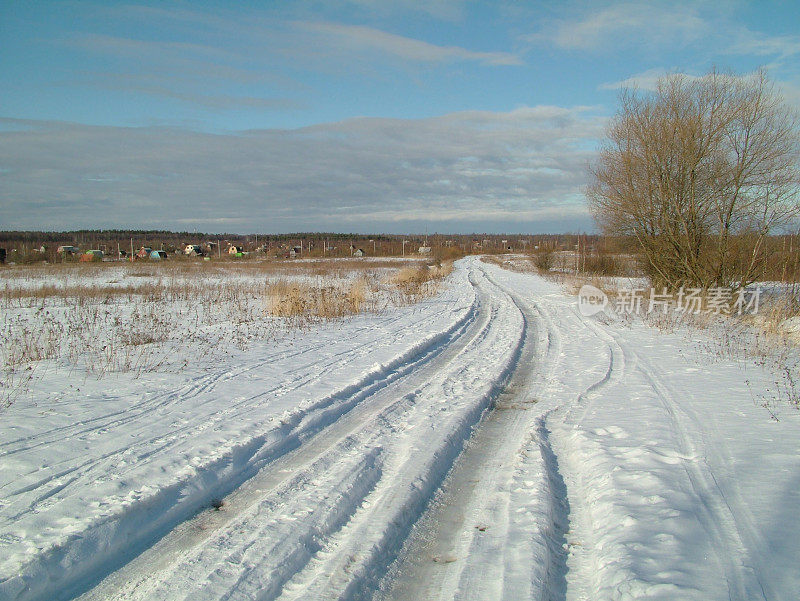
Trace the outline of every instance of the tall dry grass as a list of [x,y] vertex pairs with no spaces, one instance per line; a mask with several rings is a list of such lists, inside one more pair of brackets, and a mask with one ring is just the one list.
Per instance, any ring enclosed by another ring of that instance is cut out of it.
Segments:
[[405,267],[388,280],[405,295],[411,299],[416,299],[429,295],[435,294],[438,289],[438,284],[453,272],[453,261],[446,262],[430,265],[424,264],[416,266]]
[[[42,362],[55,361],[85,375],[101,377],[110,372],[132,373],[135,378],[152,370],[183,370],[189,360],[211,360],[234,347],[244,349],[255,340],[269,340],[289,328],[306,327],[317,322],[414,302],[422,296],[402,293],[384,281],[403,269],[397,261],[336,260],[332,261],[223,263],[215,265],[200,261],[151,264],[88,264],[41,265],[3,270],[0,279],[0,406],[7,406],[30,388]],[[441,267],[426,268],[426,281],[441,277]]]
[[269,315],[297,320],[316,320],[334,319],[363,312],[374,292],[367,277],[360,277],[348,283],[317,285],[285,279],[281,279],[268,285],[265,290],[265,310]]

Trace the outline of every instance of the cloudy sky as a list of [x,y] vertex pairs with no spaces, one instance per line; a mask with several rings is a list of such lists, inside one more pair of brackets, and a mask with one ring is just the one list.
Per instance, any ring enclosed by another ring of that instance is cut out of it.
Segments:
[[583,200],[587,170],[622,86],[646,88],[667,71],[699,75],[714,67],[744,75],[763,65],[791,103],[800,107],[800,17],[796,3],[715,0],[707,2],[475,2],[463,0],[401,0],[198,2],[61,2],[0,0],[0,229],[153,228],[240,233],[306,231],[375,232],[574,232],[594,229]]

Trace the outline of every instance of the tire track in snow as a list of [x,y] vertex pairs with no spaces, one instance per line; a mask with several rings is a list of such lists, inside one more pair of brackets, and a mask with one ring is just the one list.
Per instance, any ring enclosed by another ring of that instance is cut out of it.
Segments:
[[[179,443],[224,421],[243,420],[249,412],[262,410],[253,402],[273,395],[274,388],[237,403],[230,403],[223,411],[217,411],[211,419],[198,420],[187,425],[152,437],[139,439],[134,443],[91,458],[75,466],[8,493],[9,498],[41,488],[48,488],[33,501],[25,500],[19,515],[12,514],[10,518],[12,522],[24,513],[37,509],[40,503],[49,499],[69,485],[84,480],[96,481],[96,474],[113,473],[116,478],[123,478],[142,462],[154,456],[171,451],[175,443]],[[318,424],[335,415],[343,413],[348,405],[352,406],[375,386],[380,386],[412,370],[420,364],[430,360],[445,348],[449,338],[457,338],[475,317],[474,308],[465,317],[428,346],[423,346],[401,356],[375,373],[370,373],[360,381],[320,400],[289,418],[288,424],[294,427],[300,426],[300,420],[313,416]],[[247,446],[252,446],[254,442],[266,443],[266,437],[259,436]],[[313,431],[313,425],[303,424],[303,431],[307,433]],[[322,369],[316,372],[317,379],[326,370]],[[146,424],[140,428],[144,433],[150,427]],[[284,390],[284,394],[290,394],[294,388]],[[241,406],[245,406],[246,411],[237,411]],[[71,476],[67,482],[62,481],[65,476]],[[148,449],[143,454],[136,449]],[[237,375],[241,375],[245,370],[238,370]],[[335,364],[333,360],[324,365]],[[307,382],[303,380],[297,386]]]
[[744,503],[734,495],[728,496],[719,486],[706,456],[710,449],[698,447],[692,440],[703,440],[699,427],[693,424],[699,423],[699,416],[690,416],[676,400],[670,388],[646,359],[627,347],[626,352],[637,357],[637,369],[645,376],[672,422],[682,457],[681,464],[685,470],[698,502],[694,505],[699,508],[698,517],[709,536],[715,542],[711,546],[725,572],[730,598],[735,600],[770,599],[769,584],[758,577],[759,572],[750,565],[748,549],[762,549],[763,545],[755,527],[748,519]]
[[545,420],[555,405],[541,401],[554,386],[555,375],[562,368],[562,337],[544,305],[515,293],[510,282],[499,283],[494,270],[487,278],[499,293],[509,298],[521,312],[525,321],[525,336],[521,355],[508,388],[501,394],[496,405],[474,434],[447,481],[441,496],[418,525],[378,597],[382,601],[415,601],[419,599],[462,600],[563,598],[565,589],[566,557],[564,542],[569,523],[569,507],[557,460],[551,448]]
[[[510,440],[514,443],[500,450],[505,462],[511,463],[513,469],[507,471],[504,482],[494,487],[497,491],[496,498],[485,510],[496,517],[487,521],[501,524],[500,533],[495,535],[493,529],[472,529],[473,542],[458,585],[456,599],[513,599],[538,598],[561,599],[565,593],[566,554],[564,550],[569,523],[569,505],[557,458],[551,447],[546,420],[557,407],[524,407],[528,398],[545,398],[556,373],[562,366],[563,343],[559,329],[544,304],[529,300],[512,291],[510,286],[502,286],[487,274],[490,281],[512,300],[526,318],[526,325],[536,322],[547,335],[534,346],[532,356],[526,357],[526,367],[533,367],[537,357],[541,359],[533,372],[523,373],[515,400],[530,412],[526,419],[515,420]],[[489,556],[495,568],[487,573],[484,563]],[[485,582],[496,583],[487,590]]]
[[[645,384],[671,421],[669,431],[675,433],[678,453],[667,452],[669,461],[665,465],[678,461],[685,472],[694,500],[689,506],[700,509],[695,514],[699,524],[707,534],[710,552],[716,557],[727,582],[730,599],[769,599],[768,584],[760,581],[755,570],[748,565],[748,556],[743,541],[758,537],[746,518],[746,511],[740,512],[738,503],[734,510],[717,484],[712,470],[704,455],[709,449],[699,449],[693,440],[702,440],[695,416],[689,415],[676,400],[670,388],[643,356],[592,319],[584,319],[585,324],[606,343],[609,365],[605,376],[578,397],[580,402],[562,416],[567,429],[581,430],[593,413],[594,401],[602,396],[609,403],[618,385],[620,401],[630,392],[629,387]],[[609,541],[609,526],[602,523],[607,516],[591,515],[592,511],[580,498],[573,497],[572,507],[575,532],[582,544],[572,551],[570,587],[570,598],[592,600],[602,591],[609,592],[610,578],[619,580],[625,572],[623,567],[612,568],[614,562],[627,562],[625,552],[614,539],[619,533],[611,533],[612,544],[617,545],[616,550],[604,549],[599,540]],[[635,452],[624,447],[611,451],[611,458],[632,477],[641,469],[636,462]],[[641,586],[641,595],[651,583],[645,581],[632,586]],[[601,447],[594,451],[602,455],[610,450]],[[578,482],[576,489],[585,489],[587,484]],[[584,473],[576,466],[571,470],[578,474]],[[600,519],[600,535],[594,520]],[[581,432],[581,437],[591,436],[589,432]],[[561,441],[564,452],[569,445]]]
[[[367,402],[362,402],[348,415],[321,429],[317,435],[305,441],[293,451],[265,469],[242,487],[243,501],[236,501],[238,492],[233,494],[231,504],[226,503],[226,512],[245,503],[248,497],[245,489],[251,489],[262,477],[268,480],[276,478],[274,469],[289,469],[294,472],[315,471],[308,467],[308,451],[322,449],[322,453],[330,453],[342,436],[361,436],[373,429],[382,433],[378,440],[406,435],[407,427],[398,428],[398,423],[412,422],[396,412],[401,409],[407,414],[410,410],[414,415],[420,411],[420,390],[441,379],[443,372],[462,373],[464,363],[481,352],[494,339],[488,334],[496,328],[494,318],[497,309],[487,310],[490,299],[481,293],[481,307],[478,319],[472,321],[469,332],[453,341],[437,358],[422,365],[410,366],[409,373],[370,395]],[[114,590],[113,582],[121,577],[130,580],[126,575],[131,571],[123,568],[118,575],[113,575],[93,591],[87,594],[86,599],[115,597],[107,594],[109,589]],[[230,585],[256,588],[255,582],[265,590],[274,590],[272,580],[265,576],[262,569],[255,569],[243,578],[253,585],[236,584]],[[148,563],[146,559],[135,560],[130,564],[133,571],[142,574],[151,573],[150,567],[158,566],[158,558],[167,551],[159,550],[160,543],[153,548],[155,560]],[[438,406],[420,414],[424,417],[418,427],[430,423],[431,415],[437,416],[442,414]],[[448,457],[443,456],[434,462],[441,470]],[[193,542],[202,550],[207,536]],[[151,590],[147,585],[139,585],[139,590]],[[413,384],[412,393],[401,393]],[[456,448],[456,442],[452,440],[448,447]],[[163,540],[169,548],[169,536]],[[469,429],[469,420],[465,420],[465,427]]]
[[[253,475],[257,469],[299,446],[310,437],[327,427],[381,389],[436,359],[450,348],[454,347],[476,327],[477,309],[474,301],[472,307],[444,332],[431,336],[387,364],[374,369],[363,379],[293,415],[290,421],[282,424],[272,432],[251,441],[241,449],[234,449],[234,466],[240,466],[230,474],[231,457],[223,457],[217,462],[221,470],[229,472],[222,481],[215,480],[215,465],[204,466],[197,474],[197,484],[182,482],[159,491],[154,498],[134,497],[119,517],[114,516],[98,524],[97,536],[128,539],[123,548],[105,548],[102,553],[94,552],[89,554],[93,559],[70,567],[66,572],[58,567],[72,555],[81,554],[78,547],[104,545],[91,531],[81,533],[64,544],[40,555],[19,574],[0,584],[0,593],[5,588],[28,588],[27,598],[37,598],[36,590],[45,591],[52,585],[45,581],[34,581],[29,578],[45,565],[52,566],[48,570],[59,583],[60,596],[66,598],[91,574],[108,572],[151,543],[165,532],[209,502],[211,498],[225,494]],[[166,505],[156,520],[143,527],[142,516],[163,504]]]
[[[420,449],[417,437],[405,443],[408,451],[397,453],[388,458],[384,471],[396,476],[378,485],[367,510],[358,512],[339,536],[335,537],[328,552],[323,554],[307,572],[299,574],[286,599],[369,599],[385,575],[387,567],[399,552],[413,525],[417,521],[439,487],[462,448],[474,425],[496,398],[518,364],[521,351],[524,328],[523,317],[509,299],[492,293],[487,295],[492,307],[492,326],[483,332],[477,346],[463,349],[457,368],[441,374],[416,392],[420,410],[415,414],[418,424],[426,431],[424,447]],[[461,393],[444,401],[437,399],[437,390],[447,390],[450,382],[460,382],[466,386]],[[442,402],[463,406],[457,414],[442,414]],[[479,287],[485,287],[486,278],[477,269],[473,274]],[[448,424],[436,426],[440,416],[450,419]],[[424,448],[433,446],[433,456]]]
[[[567,594],[566,573],[574,568],[574,547],[569,539],[575,537],[575,530],[585,519],[583,506],[571,504],[566,482],[552,440],[550,423],[579,422],[591,411],[593,401],[605,389],[623,380],[626,372],[626,364],[622,350],[616,342],[589,319],[584,318],[571,303],[559,292],[554,303],[546,295],[528,303],[548,331],[548,340],[554,341],[555,352],[550,352],[537,387],[537,396],[544,405],[532,428],[523,455],[526,459],[520,462],[518,481],[536,484],[536,494],[546,500],[533,505],[523,494],[514,504],[519,513],[536,517],[525,522],[525,528],[536,533],[526,552],[526,557],[533,557],[529,578],[530,585],[526,587],[521,576],[504,589],[503,599],[565,599]],[[592,346],[587,338],[587,325],[593,335],[605,341],[605,355],[589,352]],[[603,357],[606,363],[594,361],[590,370],[583,367],[578,377],[578,358]],[[602,374],[592,381],[591,375],[597,372]],[[585,582],[592,579],[587,571]]]
[[[319,352],[328,342],[324,342],[287,352],[283,351],[275,354],[267,354],[263,359],[247,365],[233,367],[204,376],[176,390],[172,390],[152,396],[146,396],[141,400],[133,403],[122,410],[84,420],[80,422],[50,429],[33,435],[0,442],[0,458],[39,447],[48,446],[61,439],[105,431],[116,426],[127,425],[131,421],[201,395],[220,385],[234,380],[248,373],[257,371],[279,358],[290,358],[292,363],[306,355]],[[291,382],[293,386],[286,388],[286,381],[266,392],[262,395],[274,394],[281,391],[290,392],[306,381],[299,378]],[[341,356],[352,354],[353,349],[348,348],[332,356],[327,365],[338,365]],[[357,348],[366,348],[374,343],[370,340],[357,345]],[[364,326],[356,331],[360,333],[374,329],[374,326]],[[204,403],[215,403],[218,399],[210,398]],[[392,321],[386,317],[385,322]]]

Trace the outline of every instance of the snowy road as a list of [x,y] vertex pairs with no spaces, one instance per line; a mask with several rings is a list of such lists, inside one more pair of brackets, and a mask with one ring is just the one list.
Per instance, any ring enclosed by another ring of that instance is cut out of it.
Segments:
[[514,296],[535,332],[512,389],[482,426],[443,487],[443,493],[417,527],[379,597],[384,600],[443,599],[796,599],[800,584],[800,570],[796,564],[800,518],[793,513],[800,500],[800,421],[795,410],[785,412],[780,423],[771,422],[754,405],[747,387],[770,386],[762,369],[707,356],[678,334],[666,335],[642,325],[605,324],[580,315],[574,301],[553,285],[530,276],[487,268],[498,286]]
[[771,376],[759,368],[703,359],[682,336],[580,316],[573,300],[552,283],[470,259],[461,262],[445,292],[414,307],[322,326],[281,344],[257,346],[226,364],[178,378],[84,386],[84,402],[68,408],[42,399],[35,408],[13,406],[4,416],[0,446],[0,598],[5,599],[435,599],[792,599],[800,586],[798,567],[800,455],[800,421],[794,412],[773,424],[752,401],[746,385],[768,387]]

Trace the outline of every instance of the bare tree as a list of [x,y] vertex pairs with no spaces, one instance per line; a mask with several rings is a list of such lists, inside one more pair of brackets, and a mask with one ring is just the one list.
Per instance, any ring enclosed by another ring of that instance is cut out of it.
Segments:
[[631,89],[621,93],[619,110],[607,129],[607,139],[600,151],[587,195],[593,212],[604,233],[635,237],[643,252],[653,282],[675,288],[683,286],[740,288],[756,280],[767,258],[764,240],[776,228],[798,217],[798,186],[799,182],[797,121],[794,112],[784,104],[763,71],[741,78],[713,71],[700,79],[675,74],[660,79],[654,92],[646,94]]

